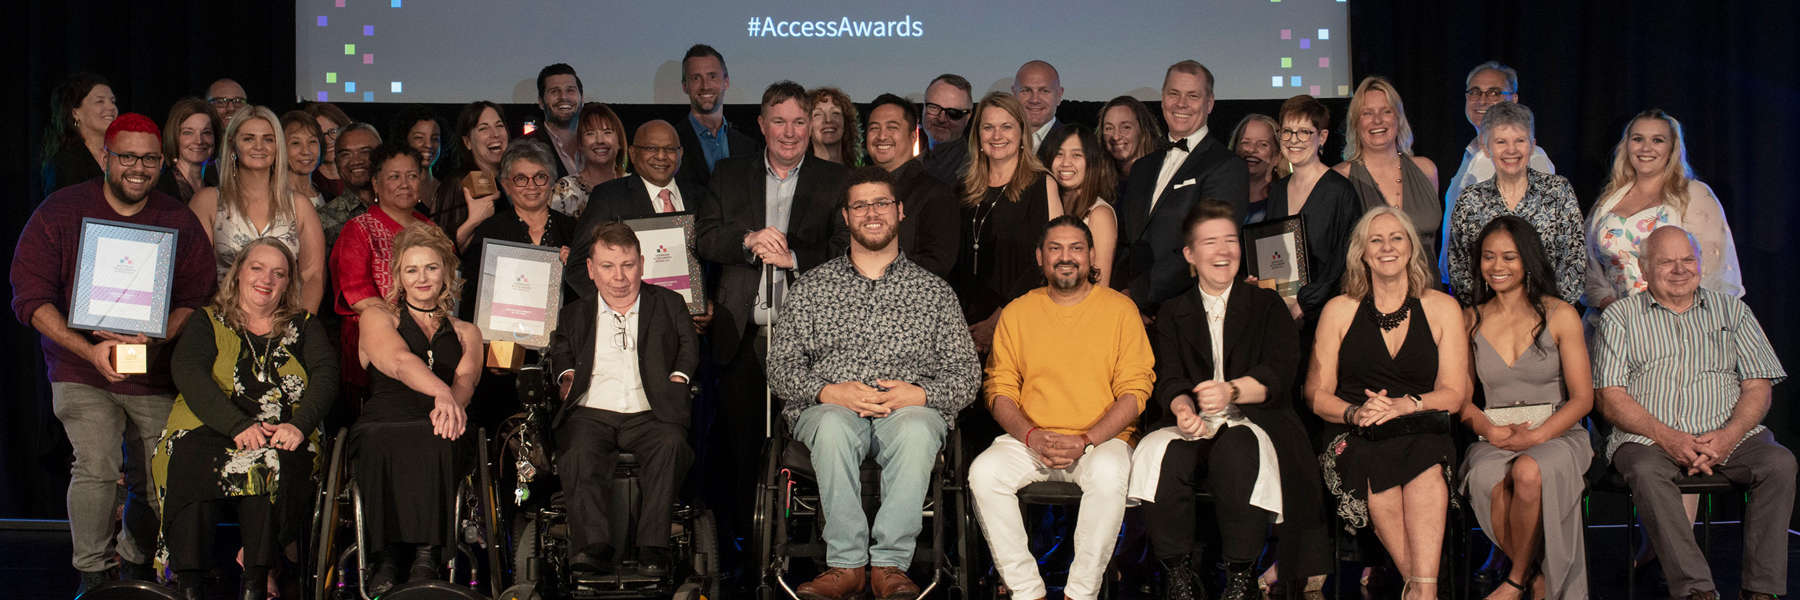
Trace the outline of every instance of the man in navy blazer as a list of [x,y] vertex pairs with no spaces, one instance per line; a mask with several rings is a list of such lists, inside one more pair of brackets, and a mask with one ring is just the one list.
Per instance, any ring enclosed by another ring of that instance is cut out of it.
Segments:
[[576,551],[570,561],[571,570],[583,574],[609,574],[615,569],[606,502],[618,453],[631,451],[639,461],[642,497],[636,540],[640,575],[660,576],[668,572],[672,504],[694,456],[686,441],[690,415],[690,377],[699,367],[699,344],[684,301],[675,291],[642,282],[644,257],[636,234],[621,222],[601,223],[589,234],[591,257],[584,262],[597,291],[562,308],[549,351],[551,372],[557,374],[559,407],[552,420],[557,449],[556,464],[568,507],[571,545]]
[[1173,147],[1149,154],[1137,162],[1119,207],[1119,241],[1112,282],[1127,292],[1148,324],[1164,302],[1197,285],[1179,249],[1186,243],[1180,224],[1201,198],[1216,198],[1230,203],[1240,222],[1248,207],[1248,175],[1246,163],[1215,136],[1211,136],[1205,121],[1214,106],[1213,76],[1206,66],[1188,59],[1168,67],[1162,89],[1162,110]]

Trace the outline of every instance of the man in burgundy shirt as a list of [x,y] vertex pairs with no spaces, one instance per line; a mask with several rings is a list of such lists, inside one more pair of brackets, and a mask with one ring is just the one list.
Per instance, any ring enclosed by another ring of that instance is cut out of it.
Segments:
[[[134,112],[116,118],[105,133],[105,177],[66,187],[47,197],[31,217],[17,243],[10,274],[15,317],[39,330],[53,392],[54,412],[63,425],[75,453],[67,499],[74,553],[72,563],[82,573],[81,590],[106,582],[115,552],[120,558],[120,578],[150,580],[159,520],[153,510],[155,489],[148,480],[148,460],[170,414],[175,392],[170,377],[166,342],[173,340],[191,311],[204,305],[215,289],[214,259],[206,233],[195,215],[179,201],[154,189],[163,160],[158,127],[147,118]],[[178,230],[167,339],[151,339],[141,334],[129,336],[103,331],[81,332],[70,329],[63,309],[69,306],[76,278],[83,218],[92,218]],[[114,371],[110,357],[117,344],[150,344],[149,374],[124,376]],[[130,490],[122,530],[114,541],[112,531],[117,479],[123,465]]]

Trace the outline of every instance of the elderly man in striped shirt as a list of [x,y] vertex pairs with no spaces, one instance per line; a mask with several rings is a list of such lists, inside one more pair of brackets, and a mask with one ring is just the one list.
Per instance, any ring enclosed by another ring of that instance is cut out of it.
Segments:
[[1698,287],[1702,277],[1697,245],[1683,229],[1670,226],[1657,229],[1644,242],[1640,260],[1649,291],[1618,301],[1604,312],[1593,368],[1604,415],[1615,425],[1607,452],[1632,489],[1651,543],[1661,557],[1670,590],[1679,598],[1716,600],[1719,596],[1673,480],[1685,474],[1719,474],[1751,490],[1745,523],[1741,598],[1763,600],[1785,594],[1787,561],[1785,534],[1793,506],[1796,481],[1796,459],[1761,424],[1771,405],[1771,387],[1786,376],[1752,311],[1739,299]]

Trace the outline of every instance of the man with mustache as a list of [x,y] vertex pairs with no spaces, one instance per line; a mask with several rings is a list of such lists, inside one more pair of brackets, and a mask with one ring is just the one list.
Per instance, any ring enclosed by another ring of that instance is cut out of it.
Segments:
[[1786,375],[1754,314],[1739,298],[1699,287],[1703,276],[1698,245],[1689,233],[1673,225],[1655,229],[1642,243],[1640,260],[1648,290],[1614,302],[1605,312],[1596,336],[1593,369],[1603,415],[1615,425],[1606,452],[1629,485],[1652,546],[1660,557],[1670,592],[1677,598],[1716,600],[1719,596],[1706,559],[1698,546],[1675,479],[1684,475],[1717,474],[1750,490],[1743,523],[1744,553],[1740,599],[1771,600],[1785,594],[1787,581],[1786,537],[1796,486],[1796,459],[1762,424],[1772,405],[1771,387]]
[[867,156],[873,164],[888,171],[893,177],[893,193],[905,209],[898,231],[899,247],[910,261],[941,277],[946,277],[955,263],[959,249],[960,208],[952,187],[936,180],[913,154],[918,138],[918,114],[910,103],[894,94],[882,94],[871,105],[865,139]]
[[1062,124],[1056,116],[1056,112],[1060,105],[1064,90],[1060,84],[1060,75],[1054,67],[1045,61],[1033,60],[1022,65],[1016,73],[1011,91],[1025,107],[1028,123],[1032,130],[1032,148],[1038,155],[1041,162],[1048,164],[1055,155],[1055,150],[1047,151],[1042,145],[1048,134]]
[[[875,600],[914,600],[921,590],[906,576],[921,527],[921,512],[936,456],[958,412],[973,400],[981,379],[979,362],[955,296],[948,284],[911,261],[898,243],[906,206],[896,198],[894,177],[881,166],[863,166],[847,175],[839,212],[853,239],[848,253],[814,268],[798,281],[770,345],[769,384],[784,401],[783,414],[795,440],[810,448],[825,517],[826,571],[797,589],[798,596],[810,600],[837,600],[862,591],[866,580],[872,585]],[[880,506],[872,526],[862,507],[860,465],[871,455],[883,467]]]
[[536,77],[538,103],[543,112],[543,123],[527,136],[538,140],[554,150],[558,158],[556,166],[556,180],[582,171],[584,161],[578,129],[578,117],[583,105],[584,90],[582,82],[572,67],[564,63],[557,63],[542,68]]
[[719,495],[711,505],[722,509],[721,523],[736,533],[748,532],[758,460],[767,424],[775,415],[765,406],[768,327],[781,312],[791,279],[843,253],[849,242],[849,230],[837,215],[837,195],[846,168],[808,153],[811,107],[805,89],[793,81],[779,81],[764,90],[758,122],[769,145],[753,156],[720,159],[710,183],[714,195],[700,200],[697,209],[697,239],[700,256],[719,265],[720,277],[714,299],[720,328],[711,331],[713,358],[722,368],[710,452],[719,462],[704,471],[722,474],[724,484],[707,483]]
[[[127,113],[113,120],[104,135],[105,177],[63,188],[40,203],[21,233],[10,269],[15,317],[42,333],[41,351],[49,370],[54,408],[75,452],[67,496],[74,567],[82,573],[78,594],[107,581],[117,553],[121,579],[156,580],[151,563],[159,529],[154,486],[149,484],[148,462],[175,400],[165,342],[176,338],[190,313],[206,302],[215,289],[214,259],[206,231],[185,204],[154,189],[164,160],[159,128],[143,114]],[[177,230],[166,339],[101,331],[79,332],[70,328],[62,307],[70,306],[82,259],[79,243],[86,217]],[[150,344],[148,374],[122,375],[112,366],[113,347],[120,344]],[[114,539],[112,524],[117,507],[116,482],[123,466],[129,487],[122,530]]]
[[374,167],[371,163],[373,152],[382,142],[380,135],[373,126],[365,122],[353,122],[339,134],[334,156],[344,191],[341,195],[320,207],[318,213],[325,236],[327,253],[334,246],[346,223],[367,211],[376,201],[371,185]]
[[959,185],[969,162],[968,143],[964,135],[973,105],[971,84],[965,77],[947,73],[939,76],[929,83],[925,95],[924,112],[926,119],[924,126],[928,142],[922,154],[922,163],[931,175],[953,189]]
[[731,127],[723,115],[723,96],[730,88],[729,73],[722,55],[712,47],[704,44],[696,44],[688,50],[682,61],[682,89],[690,101],[690,114],[675,124],[684,156],[678,176],[703,186],[708,185],[717,162],[722,158],[754,155],[760,147],[755,140]]
[[1132,300],[1115,291],[1094,285],[1099,275],[1092,267],[1092,234],[1080,218],[1065,215],[1049,221],[1036,253],[1049,284],[1010,302],[1000,314],[983,390],[990,410],[1005,432],[969,464],[969,486],[999,574],[1017,600],[1043,599],[1047,592],[1029,546],[1016,492],[1031,483],[1042,481],[1074,482],[1083,489],[1074,535],[1074,558],[1068,572],[1066,598],[1096,598],[1115,545],[1125,506],[1134,423],[1144,407],[1154,384],[1153,358],[1146,333]]

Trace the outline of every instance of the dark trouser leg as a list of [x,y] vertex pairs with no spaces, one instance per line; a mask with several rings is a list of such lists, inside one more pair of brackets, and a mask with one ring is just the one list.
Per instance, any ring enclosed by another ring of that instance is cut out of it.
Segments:
[[169,555],[169,568],[175,571],[203,570],[210,569],[212,545],[220,511],[217,500],[191,503],[174,510],[164,518],[163,536]]
[[267,496],[250,496],[237,499],[237,509],[244,554],[244,564],[246,569],[255,566],[266,568],[274,566],[278,559],[280,531],[280,523],[276,516],[276,507]]
[[1202,453],[1212,445],[1212,440],[1172,441],[1166,448],[1162,461],[1155,502],[1144,505],[1144,513],[1154,554],[1159,560],[1171,560],[1189,552],[1193,546],[1195,523],[1195,483]]
[[1727,463],[1713,468],[1734,482],[1748,484],[1751,490],[1744,525],[1744,566],[1741,586],[1743,590],[1780,596],[1786,594],[1787,570],[1787,526],[1793,509],[1796,481],[1796,461],[1793,453],[1775,441],[1771,432],[1766,430],[1743,441],[1728,458]]
[[558,476],[564,488],[572,550],[579,550],[596,543],[611,543],[606,503],[618,450],[616,443],[618,431],[608,417],[618,414],[584,407],[573,408],[565,421],[556,431],[560,454],[556,457]]
[[1673,480],[1684,471],[1666,454],[1656,447],[1635,443],[1624,443],[1613,454],[1614,465],[1626,480],[1651,543],[1661,560],[1671,595],[1684,597],[1691,591],[1712,591],[1716,589],[1706,560],[1694,537],[1693,522],[1689,520],[1681,501],[1681,494]]
[[[718,397],[718,408],[712,428],[710,455],[718,457],[709,474],[708,488],[714,509],[720,513],[721,524],[735,535],[749,538],[757,483],[762,475],[765,422],[771,417],[765,398],[767,390],[765,364],[766,338],[759,337],[753,327],[745,336],[732,362],[724,367]],[[776,423],[778,429],[784,425]]]
[[675,495],[692,464],[692,452],[686,441],[687,432],[684,426],[658,420],[651,412],[644,412],[625,416],[618,434],[618,447],[635,455],[639,465],[637,472],[641,493],[640,511],[638,516],[637,545],[641,547],[667,547],[670,541],[672,512]]
[[1250,500],[1260,468],[1260,456],[1255,434],[1247,427],[1226,427],[1215,437],[1204,467],[1216,500],[1216,512],[1221,535],[1223,558],[1229,563],[1246,563],[1256,560],[1266,540],[1270,513],[1251,505]]

